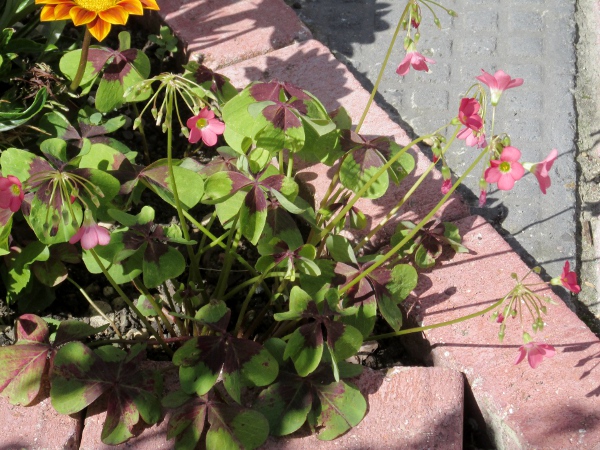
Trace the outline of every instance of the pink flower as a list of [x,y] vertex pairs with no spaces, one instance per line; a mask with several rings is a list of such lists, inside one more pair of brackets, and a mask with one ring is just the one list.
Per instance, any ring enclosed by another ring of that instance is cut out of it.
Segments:
[[450,179],[446,180],[444,180],[442,185],[441,188],[441,193],[445,195],[446,194],[449,192],[452,187],[452,180]]
[[546,190],[551,186],[551,181],[548,173],[552,166],[558,155],[558,151],[554,148],[547,157],[542,161],[537,163],[531,164],[526,164],[525,168],[535,175],[538,181],[543,194],[546,194]]
[[7,177],[0,177],[0,225],[6,225],[13,214],[18,211],[21,206],[24,196],[24,194],[20,180],[14,176],[10,175]]
[[482,190],[480,191],[479,202],[479,207],[483,207],[486,203],[487,199],[487,192],[486,190]]
[[110,232],[105,228],[97,224],[94,220],[89,210],[86,210],[84,220],[82,225],[74,236],[69,241],[69,243],[74,244],[80,241],[82,249],[87,250],[91,249],[99,245],[107,245],[110,241]]
[[396,71],[397,74],[403,76],[407,74],[411,65],[412,65],[413,69],[419,71],[429,71],[428,67],[426,63],[435,63],[435,61],[426,57],[419,53],[415,51],[409,51],[404,58],[398,67]]
[[200,111],[198,115],[191,117],[187,122],[187,126],[190,130],[189,142],[193,144],[198,142],[201,138],[206,146],[214,146],[217,142],[217,135],[223,134],[225,128],[225,124],[216,118],[213,112],[207,108],[205,108]]
[[552,358],[556,352],[555,348],[551,345],[538,342],[529,342],[519,348],[519,353],[514,363],[515,365],[518,364],[527,356],[529,365],[534,369],[541,364],[544,358]]
[[487,85],[490,89],[491,93],[491,102],[493,106],[496,106],[503,91],[512,88],[517,87],[523,84],[523,79],[519,78],[513,79],[507,74],[501,70],[497,71],[493,76],[482,69],[482,75],[475,78]]
[[563,268],[563,271],[560,277],[560,281],[563,286],[567,289],[576,294],[580,292],[581,290],[580,286],[577,283],[577,276],[575,272],[570,271],[570,265],[568,261],[565,261],[565,264]]
[[474,147],[483,148],[487,146],[487,142],[485,138],[485,134],[481,132],[476,132],[470,128],[466,127],[461,129],[457,135],[457,139],[465,140],[466,145],[470,147]]
[[459,113],[458,117],[461,123],[472,130],[477,131],[481,129],[483,125],[483,121],[481,117],[478,113],[480,109],[480,103],[474,98],[462,98],[459,108]]
[[490,161],[491,167],[485,170],[484,177],[486,182],[491,183],[497,183],[499,190],[509,190],[513,188],[515,181],[519,180],[524,175],[524,167],[517,161],[521,156],[521,152],[517,149],[508,145],[503,150],[499,160],[494,160]]

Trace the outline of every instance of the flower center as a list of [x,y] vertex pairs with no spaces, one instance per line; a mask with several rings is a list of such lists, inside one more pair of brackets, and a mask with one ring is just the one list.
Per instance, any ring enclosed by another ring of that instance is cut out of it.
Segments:
[[506,173],[510,172],[511,168],[511,164],[508,162],[504,161],[499,165],[499,169],[501,172]]
[[21,190],[19,186],[15,184],[13,184],[10,189],[12,194],[15,196],[19,196],[21,192]]
[[201,118],[197,120],[196,126],[198,129],[202,129],[208,126],[208,120],[203,118]]
[[118,0],[74,0],[75,4],[87,10],[92,11],[97,13],[100,12],[105,11],[112,7],[116,4]]

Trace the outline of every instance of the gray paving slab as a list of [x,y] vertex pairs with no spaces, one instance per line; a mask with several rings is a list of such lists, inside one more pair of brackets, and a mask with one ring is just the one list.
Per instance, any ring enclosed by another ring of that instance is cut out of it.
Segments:
[[[577,264],[576,225],[576,114],[573,95],[576,67],[575,41],[576,37],[575,0],[447,0],[440,3],[458,12],[457,18],[437,10],[443,29],[436,29],[431,14],[424,7],[418,51],[436,61],[428,73],[411,71],[404,78],[394,72],[404,55],[401,39],[397,44],[384,75],[376,101],[397,121],[405,125],[417,136],[431,132],[457,115],[460,99],[482,69],[492,73],[499,69],[525,80],[523,86],[505,92],[497,109],[495,133],[506,132],[512,137],[512,145],[521,150],[524,161],[541,161],[554,147],[560,152],[551,174],[552,185],[544,197],[534,176],[528,173],[510,192],[490,191],[485,209],[477,208],[478,181],[481,171],[467,177],[463,193],[472,205],[472,213],[483,215],[497,228],[529,264],[540,264],[551,277],[560,274],[565,260]],[[365,87],[371,90],[397,22],[406,3],[402,1],[375,0],[288,0],[316,38],[328,46],[337,57],[346,63]],[[457,144],[448,156],[449,166],[460,176],[476,155],[475,150]]]

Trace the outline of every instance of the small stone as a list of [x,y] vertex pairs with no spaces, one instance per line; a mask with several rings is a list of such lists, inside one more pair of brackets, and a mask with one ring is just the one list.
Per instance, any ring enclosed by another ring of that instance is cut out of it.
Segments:
[[104,296],[107,297],[111,297],[114,293],[115,291],[113,287],[111,286],[105,286],[102,291]]
[[115,297],[111,302],[111,304],[114,310],[117,311],[124,309],[126,306],[126,304],[124,300],[120,297]]

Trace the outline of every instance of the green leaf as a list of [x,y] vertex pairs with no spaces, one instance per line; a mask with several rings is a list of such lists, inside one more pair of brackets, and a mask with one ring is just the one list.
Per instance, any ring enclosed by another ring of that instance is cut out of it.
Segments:
[[317,392],[320,402],[320,407],[315,410],[316,421],[315,425],[319,430],[317,437],[321,440],[330,440],[334,439],[360,423],[366,414],[367,408],[367,404],[365,399],[358,389],[354,385],[340,381],[319,388]]
[[298,430],[305,422],[312,405],[312,397],[308,384],[292,379],[276,383],[261,392],[255,403],[254,408],[265,416],[269,423],[270,434],[274,436],[282,436],[290,434]]
[[13,106],[7,111],[0,108],[0,132],[4,132],[22,125],[32,119],[36,114],[40,112],[46,103],[48,94],[46,88],[42,87],[36,94],[32,103],[24,110],[21,108]]
[[[70,81],[74,79],[78,69],[82,50],[73,50],[73,51],[66,53],[61,59],[59,63],[59,67],[64,76]],[[80,85],[84,93],[88,92],[96,78],[98,77],[100,71],[95,69],[92,63],[88,60],[86,64],[84,73]]]
[[398,303],[406,298],[417,285],[418,281],[418,273],[411,265],[405,264],[398,264],[391,270],[391,278],[390,282],[386,284],[386,287],[393,296],[394,302]]
[[181,275],[185,269],[185,260],[182,253],[171,247],[165,247],[166,252],[159,257],[158,261],[150,260],[144,257],[142,270],[144,285],[149,288],[153,288],[158,286],[167,280]]
[[[364,186],[374,178],[374,176],[385,163],[377,151],[362,148],[349,153],[345,157],[340,167],[340,181],[344,187],[356,193],[360,191]],[[389,177],[388,172],[384,172],[374,181],[362,196],[366,198],[374,199],[379,198],[384,195],[388,188],[389,184]]]
[[305,377],[314,371],[318,366],[322,358],[324,347],[323,343],[317,344],[314,346],[310,346],[306,340],[300,329],[296,329],[291,335],[288,341],[284,355],[284,359],[292,358],[296,371],[300,376]]
[[436,258],[429,252],[427,250],[423,245],[419,245],[415,254],[415,262],[419,267],[424,268],[430,268],[434,266],[436,262]]
[[334,260],[340,262],[357,264],[356,257],[352,248],[352,247],[347,239],[340,235],[327,235],[326,242],[327,248],[331,255]]
[[403,320],[402,313],[395,302],[389,296],[385,295],[381,295],[378,299],[379,310],[383,317],[392,328],[395,331],[399,331],[403,324]]

